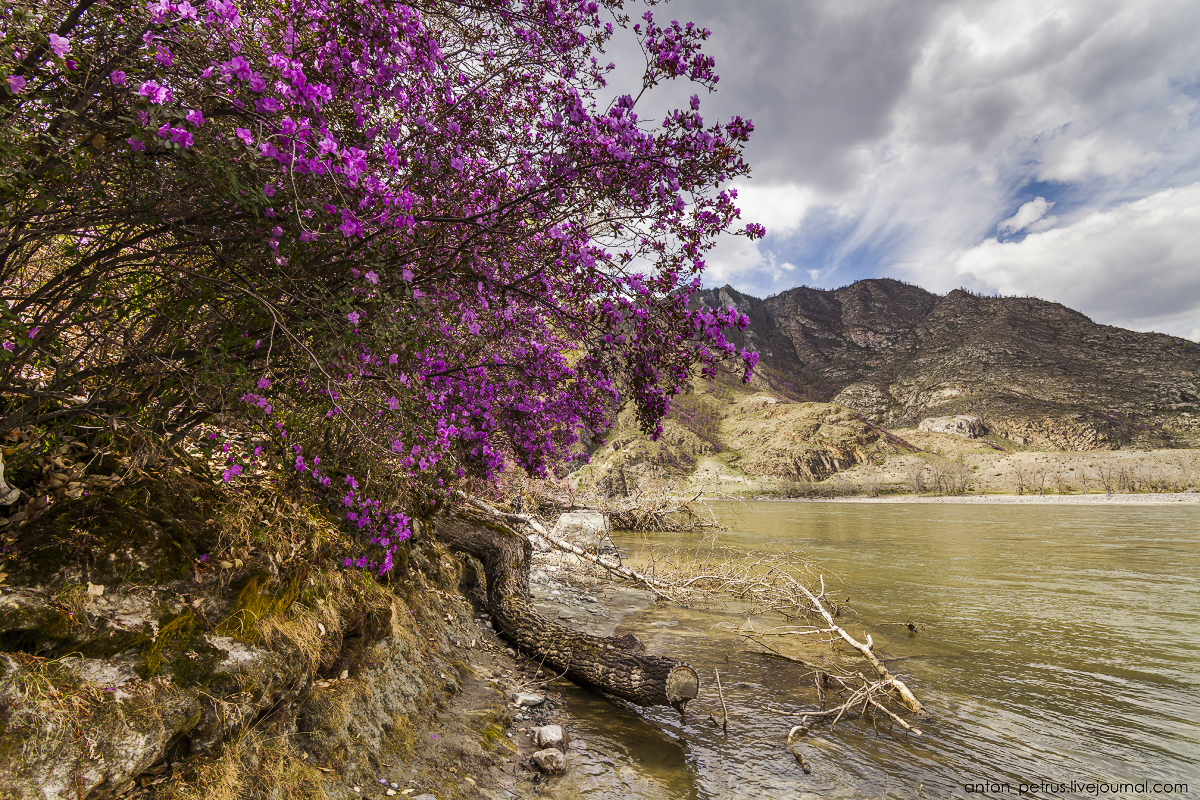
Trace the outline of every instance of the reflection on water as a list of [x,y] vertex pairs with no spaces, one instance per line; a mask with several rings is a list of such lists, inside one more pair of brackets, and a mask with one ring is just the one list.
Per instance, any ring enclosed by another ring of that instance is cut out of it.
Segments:
[[[1190,507],[1071,507],[809,503],[762,503],[727,519],[736,529],[722,537],[730,547],[785,550],[811,559],[843,582],[830,592],[850,596],[859,617],[849,628],[871,633],[879,651],[932,712],[920,737],[894,735],[857,721],[819,729],[800,745],[813,770],[806,776],[784,745],[795,718],[768,710],[812,708],[816,696],[803,667],[749,652],[723,624],[745,621],[737,609],[691,610],[656,605],[625,617],[617,632],[634,631],[654,651],[673,654],[692,663],[706,680],[706,694],[694,703],[686,722],[670,709],[632,711],[580,690],[568,692],[568,710],[587,749],[576,752],[578,769],[551,787],[556,797],[639,798],[881,797],[886,787],[888,798],[1015,796],[1019,785],[1094,781],[1187,783],[1194,794],[1200,784],[1200,512]],[[706,718],[716,704],[712,669],[720,669],[731,714],[728,736]],[[964,783],[1010,783],[1013,792],[966,793]],[[924,627],[915,637],[894,622],[916,619]],[[617,542],[632,550],[640,539],[630,534]],[[1025,796],[1081,797],[1068,791]]]

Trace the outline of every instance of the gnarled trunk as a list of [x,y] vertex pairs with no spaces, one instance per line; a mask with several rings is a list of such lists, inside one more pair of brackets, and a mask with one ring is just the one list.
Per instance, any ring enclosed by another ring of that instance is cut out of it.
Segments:
[[683,713],[686,703],[698,695],[700,682],[695,669],[673,658],[648,654],[641,642],[632,636],[598,638],[545,619],[534,607],[529,596],[528,572],[532,550],[530,542],[498,518],[474,511],[462,511],[452,515],[441,514],[433,520],[433,535],[452,549],[474,556],[483,564],[487,583],[488,607],[498,631],[523,652],[573,680],[643,706],[671,705]]

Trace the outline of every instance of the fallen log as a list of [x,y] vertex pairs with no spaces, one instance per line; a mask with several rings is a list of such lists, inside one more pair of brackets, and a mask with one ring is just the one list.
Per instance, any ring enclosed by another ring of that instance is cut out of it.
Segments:
[[686,704],[699,695],[700,681],[696,670],[674,658],[648,654],[640,641],[630,634],[620,637],[597,637],[584,634],[544,618],[533,605],[529,593],[528,573],[533,545],[499,516],[466,508],[452,515],[442,514],[433,519],[432,535],[455,551],[475,557],[482,563],[487,584],[487,606],[497,629],[521,651],[580,683],[642,706],[670,705],[684,715]]

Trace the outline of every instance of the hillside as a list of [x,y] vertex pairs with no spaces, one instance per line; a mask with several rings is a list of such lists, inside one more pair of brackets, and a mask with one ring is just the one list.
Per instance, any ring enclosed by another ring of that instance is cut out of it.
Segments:
[[[762,361],[749,387],[733,381],[696,381],[691,391],[676,398],[658,442],[640,434],[629,411],[618,414],[616,429],[580,476],[582,485],[620,495],[649,478],[685,479],[696,488],[715,485],[731,493],[801,492],[837,485],[836,491],[902,491],[953,483],[957,492],[1167,491],[1190,487],[1200,478],[1198,453],[1179,451],[1200,445],[1200,345],[1181,339],[1100,325],[1064,306],[1031,298],[988,298],[958,290],[943,297],[894,280],[865,280],[832,292],[801,287],[763,300],[726,288],[706,291],[701,301],[713,306],[734,305],[752,319],[747,330],[730,338],[759,351]],[[970,436],[954,435],[929,419],[967,416]]]
[[734,305],[751,317],[750,327],[740,338],[760,351],[763,366],[757,385],[793,399],[832,402],[861,412],[868,420],[890,427],[913,427],[926,417],[966,414],[980,417],[991,434],[1043,449],[1076,450],[1194,446],[1200,438],[1196,415],[1200,408],[1200,344],[1160,334],[1140,333],[1099,324],[1065,306],[1033,298],[982,297],[959,289],[943,296],[890,279],[871,279],[830,291],[800,287],[760,301],[727,287],[706,292],[702,302],[715,306]]

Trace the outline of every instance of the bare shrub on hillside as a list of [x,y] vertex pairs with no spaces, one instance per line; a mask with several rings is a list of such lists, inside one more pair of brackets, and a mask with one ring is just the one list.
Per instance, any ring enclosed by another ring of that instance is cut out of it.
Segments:
[[928,466],[923,462],[918,462],[911,465],[906,472],[906,477],[910,490],[918,495],[923,494],[926,488],[925,479],[926,474],[929,470]]
[[1009,477],[1018,495],[1023,495],[1028,487],[1029,473],[1026,467],[1017,461],[1009,470]]

